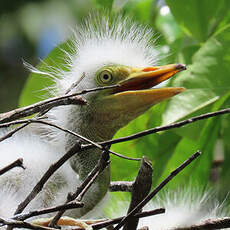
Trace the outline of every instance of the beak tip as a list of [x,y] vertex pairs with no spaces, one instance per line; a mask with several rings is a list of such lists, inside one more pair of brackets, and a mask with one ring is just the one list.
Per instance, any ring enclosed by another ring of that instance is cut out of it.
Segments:
[[187,89],[183,87],[174,88],[177,90],[175,90],[175,94],[178,94],[183,92]]
[[180,71],[185,70],[187,69],[185,64],[176,64],[176,69]]

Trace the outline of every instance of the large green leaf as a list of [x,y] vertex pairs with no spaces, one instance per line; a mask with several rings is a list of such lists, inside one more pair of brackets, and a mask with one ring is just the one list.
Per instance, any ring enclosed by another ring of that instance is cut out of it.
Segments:
[[[153,183],[155,184],[161,175],[163,173],[168,161],[170,160],[173,155],[174,149],[181,138],[176,134],[172,132],[165,132],[160,134],[154,134],[143,137],[132,141],[116,144],[112,146],[112,149],[117,152],[121,153],[127,156],[136,157],[140,157],[140,158],[144,155],[148,157],[152,161],[153,165],[154,171]],[[146,113],[130,123],[129,125],[123,128],[116,134],[115,138],[128,135],[148,129],[159,125],[161,121],[161,115],[164,109],[165,102],[157,105]],[[132,161],[122,160],[116,157],[112,157],[112,162],[113,162],[111,166],[112,170],[112,180],[132,180],[136,175],[139,165],[140,164]]]
[[221,21],[228,12],[230,8],[230,2],[227,0],[201,0],[203,1],[197,0],[166,0],[166,1],[170,8],[172,13],[179,24],[186,34],[197,39],[198,41],[202,42],[206,41],[209,37],[215,30],[218,26]]
[[230,27],[226,27],[225,29],[209,39],[192,58],[193,64],[188,66],[188,70],[183,72],[176,78],[172,81],[172,86],[183,86],[187,88],[185,92],[173,98],[168,104],[163,116],[163,124],[167,124],[173,122],[186,116],[214,102],[219,98],[229,91],[230,81],[230,67],[229,63],[230,59]]
[[[229,181],[230,169],[229,164],[230,166],[230,137],[229,118],[227,114],[225,118],[225,116],[223,116],[222,121],[222,128],[220,134],[220,141],[222,144],[222,151],[221,149],[219,153],[216,153],[220,155],[220,156],[223,154],[222,158],[224,159],[221,172],[221,187],[225,196],[229,193],[230,186]],[[226,100],[225,105],[229,107],[230,105],[230,91],[226,96]]]
[[[216,117],[204,121],[202,126],[200,125],[200,121],[195,128],[190,130],[194,131],[197,138],[188,138],[189,135],[185,135],[178,144],[174,153],[170,160],[165,162],[169,164],[165,168],[163,175],[158,182],[158,183],[170,173],[174,169],[185,160],[194,152],[201,149],[202,155],[192,165],[187,168],[179,175],[174,179],[174,183],[170,184],[169,187],[175,188],[181,184],[188,184],[195,182],[196,185],[204,186],[208,184],[211,171],[210,171],[213,160],[213,157],[215,146],[219,137],[220,129],[223,118],[221,117]],[[226,104],[230,97],[230,92],[228,92],[210,108],[210,111],[214,111],[218,110]],[[227,166],[225,171],[229,171]]]
[[[134,157],[141,157],[144,155],[146,156],[154,162],[154,160],[158,154],[159,147],[159,143],[158,141],[159,135],[155,134],[156,135],[151,135],[137,139],[132,141],[120,143],[118,144],[112,145],[112,149],[117,152],[121,153],[124,155]],[[160,124],[161,120],[160,118],[163,110],[164,104],[160,105],[156,105],[152,110],[151,108],[149,111],[130,123],[130,124],[120,130],[115,136],[115,138],[130,135],[134,133],[142,131]],[[124,179],[129,180],[134,178],[139,167],[139,163],[132,161],[122,160],[116,157],[112,157],[113,164],[111,165],[112,171],[112,180],[119,180]]]
[[212,120],[206,121],[205,127],[201,130],[200,134],[200,138],[199,142],[185,137],[180,142],[177,146],[173,156],[168,162],[167,166],[163,174],[158,183],[164,179],[170,172],[176,168],[196,151],[201,149],[202,154],[199,159],[198,159],[190,165],[184,169],[181,173],[174,178],[173,182],[168,185],[168,187],[173,188],[177,188],[178,186],[185,185],[194,184],[202,186],[206,186],[209,180],[210,172],[210,168],[212,163],[213,157],[213,150],[217,139],[219,127],[219,117]]

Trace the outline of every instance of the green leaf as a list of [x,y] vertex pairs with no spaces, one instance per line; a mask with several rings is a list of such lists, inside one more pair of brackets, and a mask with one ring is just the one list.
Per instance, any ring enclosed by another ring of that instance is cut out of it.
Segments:
[[[144,155],[146,156],[154,162],[155,159],[158,153],[158,148],[159,144],[158,140],[159,136],[158,134],[154,134],[127,142],[120,143],[118,144],[112,145],[112,150],[127,156],[140,158]],[[125,127],[120,130],[115,136],[114,138],[122,137],[136,133],[142,131],[160,124],[161,120],[161,116],[164,106],[164,102],[163,104],[155,106],[147,112],[133,121]],[[134,178],[139,167],[139,162],[130,161],[126,160],[122,160],[118,157],[112,156],[113,165],[111,165],[112,173],[112,180],[119,180],[123,179],[130,180]]]
[[153,185],[156,185],[164,172],[166,168],[168,163],[174,155],[174,152],[177,145],[181,139],[182,138],[172,132],[168,131],[169,132],[164,132],[163,134],[159,135],[158,142],[158,147],[157,151],[155,150],[154,158],[153,156],[152,158],[154,171],[153,180]]
[[[230,137],[229,118],[229,114],[223,116],[222,119],[220,136],[220,140],[219,140],[222,144],[220,152],[216,153],[220,155],[220,156],[223,154],[222,158],[224,159],[223,164],[221,170],[221,178],[220,184],[224,194],[226,194],[225,195],[229,193],[230,186],[229,184],[230,166],[229,168],[230,162],[230,141],[229,143]],[[226,95],[225,99],[226,97],[225,105],[229,107],[230,105],[230,92]]]
[[220,120],[220,118],[216,118],[207,121],[204,127],[198,135],[200,136],[200,140],[196,141],[185,137],[179,142],[173,155],[169,161],[162,176],[158,182],[159,183],[172,171],[178,167],[182,163],[189,158],[192,154],[198,150],[201,150],[202,154],[197,160],[183,170],[180,174],[176,176],[173,181],[167,186],[174,189],[181,185],[189,185],[193,184],[198,185],[202,187],[207,185],[209,181],[210,171],[211,166],[213,158],[213,151],[218,135]]
[[183,86],[188,89],[183,93],[178,95],[169,101],[163,116],[163,124],[167,124],[183,118],[188,115],[202,108],[203,108],[219,99],[222,96],[229,91],[230,81],[230,67],[229,63],[230,59],[230,27],[226,27],[223,31],[219,32],[216,36],[209,39],[195,54],[192,59],[193,64],[189,65],[187,71],[183,72],[172,81],[172,86]]
[[[46,94],[46,97],[49,93],[48,87],[49,87],[54,84],[52,78],[48,76],[40,74],[35,73],[31,73],[25,85],[21,95],[20,98],[19,103],[20,107],[35,103],[41,100]],[[63,43],[54,48],[49,54],[36,68],[41,71],[46,72],[50,72],[50,68],[55,69],[55,68],[65,70],[67,70],[66,64],[65,54],[64,50],[65,51],[71,52],[70,45],[70,41],[67,41]],[[55,74],[55,70],[53,74],[56,78]]]
[[[209,181],[211,165],[212,165],[215,146],[219,137],[220,128],[223,120],[224,120],[222,116],[217,116],[219,117],[210,118],[207,120],[202,121],[203,125],[201,125],[201,121],[197,122],[195,128],[189,130],[196,133],[197,138],[195,139],[188,138],[189,135],[182,135],[184,136],[176,147],[176,149],[172,156],[170,160],[165,162],[169,164],[165,168],[164,174],[163,175],[158,182],[159,183],[163,179],[173,170],[177,167],[184,161],[193,153],[198,150],[201,150],[202,154],[192,165],[187,168],[179,175],[175,178],[173,183],[169,185],[172,188],[176,188],[180,184],[193,183],[197,185],[206,186]],[[209,111],[216,111],[225,105],[227,100],[229,100],[230,96],[230,92],[228,92],[215,103]],[[184,133],[182,128],[181,134],[185,134]],[[225,168],[229,171],[228,166]]]
[[170,12],[162,16],[159,12],[157,19],[156,17],[156,26],[158,29],[164,36],[168,42],[169,43],[171,43],[175,41],[175,40],[180,38],[183,37],[183,33],[174,18],[170,11],[168,11]]
[[201,0],[203,1],[197,0],[186,0],[186,4],[184,0],[166,0],[166,2],[170,8],[171,11],[178,23],[187,35],[196,38],[200,42],[206,41],[215,30],[224,17],[228,12],[230,8],[230,4],[228,0]]

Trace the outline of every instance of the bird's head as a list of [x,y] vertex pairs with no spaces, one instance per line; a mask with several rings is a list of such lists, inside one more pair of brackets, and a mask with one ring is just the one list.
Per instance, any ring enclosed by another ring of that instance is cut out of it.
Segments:
[[115,88],[103,90],[94,94],[92,102],[97,109],[96,109],[100,115],[109,120],[117,120],[122,126],[126,123],[132,120],[154,105],[179,93],[183,92],[186,89],[180,87],[156,88],[160,83],[168,79],[178,72],[186,69],[185,65],[179,64],[172,64],[170,65],[139,68],[121,65],[111,65],[105,66],[97,70],[94,77],[95,84],[99,87],[103,87],[117,85]]
[[82,96],[87,100],[88,105],[76,109],[75,113],[71,110],[69,119],[79,124],[79,120],[74,117],[76,113],[78,117],[85,118],[84,123],[93,130],[100,124],[101,133],[110,132],[109,138],[119,129],[154,105],[179,93],[183,92],[185,88],[155,88],[162,82],[168,79],[178,72],[185,69],[185,65],[179,64],[174,64],[162,66],[157,65],[159,55],[153,43],[153,34],[152,30],[136,24],[125,18],[118,17],[112,20],[108,18],[98,15],[90,18],[76,30],[76,33],[72,40],[74,54],[67,54],[71,58],[68,62],[71,70],[67,73],[57,82],[62,94],[69,88],[72,83],[81,78],[77,86],[74,90],[78,91],[100,87],[118,85],[117,87],[87,94]]
[[85,117],[89,118],[87,122],[89,126],[91,121],[94,127],[98,124],[100,124],[100,128],[104,134],[110,130],[112,135],[120,128],[143,113],[154,105],[179,93],[183,92],[186,89],[182,87],[178,87],[156,88],[159,84],[173,76],[178,72],[186,69],[185,65],[181,64],[173,64],[161,66],[156,66],[137,68],[129,66],[116,64],[106,65],[96,70],[92,77],[87,72],[85,77],[79,85],[78,87],[84,88],[85,81],[93,87],[108,87],[108,88],[86,95],[85,98],[88,102],[88,106],[83,106],[81,110],[83,115],[89,114]]

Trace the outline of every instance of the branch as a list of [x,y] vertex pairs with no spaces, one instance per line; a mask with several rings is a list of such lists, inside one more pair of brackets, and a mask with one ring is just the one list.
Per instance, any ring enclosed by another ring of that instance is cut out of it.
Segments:
[[64,204],[57,206],[44,209],[39,210],[31,211],[27,213],[19,214],[14,216],[12,219],[16,220],[20,220],[23,221],[29,218],[36,216],[45,214],[54,212],[63,210],[67,210],[71,209],[80,208],[84,206],[84,204],[80,202],[69,202],[71,203]]
[[[69,193],[66,200],[66,203],[70,202],[76,199],[76,200],[81,201],[84,195],[88,190],[94,182],[100,173],[108,166],[110,162],[109,159],[109,155],[107,151],[103,151],[102,155],[96,166],[94,168],[89,174],[79,187],[77,189],[75,192],[76,193]],[[59,211],[55,217],[52,220],[49,225],[51,227],[55,227],[58,222],[58,221],[64,213],[66,211],[64,210],[60,211]]]
[[131,211],[125,218],[123,218],[121,222],[116,226],[114,230],[118,230],[119,229],[125,224],[130,217],[131,217],[147,204],[163,187],[179,173],[194,160],[201,155],[200,151],[198,151],[195,153],[188,159],[177,168],[173,171],[171,172],[169,176],[164,179],[151,193]]
[[137,230],[149,230],[148,226],[143,226],[145,227],[141,227],[140,229]]
[[0,218],[0,226],[4,226],[6,225],[11,227],[14,228],[14,227],[19,228],[31,229],[38,230],[56,230],[56,229],[48,227],[45,227],[37,225],[32,224],[22,221],[12,220],[8,219]]
[[[26,119],[22,120],[18,120],[0,124],[0,128],[3,127],[8,127],[11,125],[22,124],[24,125],[20,126],[13,130],[8,133],[2,137],[0,138],[0,142],[10,137],[16,132],[23,128],[29,124],[34,123],[39,123],[41,124],[50,126],[55,128],[72,135],[77,137],[80,139],[85,141],[102,150],[103,150],[106,148],[97,143],[92,141],[89,139],[79,134],[68,129],[66,129],[55,124],[42,120],[45,117],[40,117],[38,118]],[[110,150],[106,150],[110,153],[121,158],[129,160],[139,161],[142,159],[138,158],[134,158],[128,157]]]
[[49,168],[44,174],[37,184],[34,187],[30,193],[25,199],[24,201],[20,203],[15,213],[14,213],[15,215],[21,213],[25,208],[36,196],[42,189],[45,184],[48,180],[53,174],[56,171],[68,160],[75,154],[79,152],[81,149],[81,147],[79,143],[77,142],[68,152],[57,161],[49,167]]
[[49,110],[54,107],[56,107],[62,105],[68,105],[72,104],[77,105],[85,105],[88,103],[82,98],[78,96],[80,95],[90,93],[92,92],[115,88],[119,86],[120,85],[114,85],[112,86],[100,87],[87,90],[83,90],[83,91],[68,95],[67,95],[56,97],[49,99],[21,108],[16,109],[2,114],[0,114],[0,123],[8,122],[28,116],[42,111]]
[[0,170],[0,175],[4,174],[5,173],[15,167],[22,167],[20,168],[25,169],[24,165],[23,164],[23,160],[24,159],[20,158],[10,164],[1,169]]
[[116,182],[112,181],[114,182],[110,182],[109,191],[112,192],[122,191],[123,192],[130,192],[132,191],[133,183],[135,182],[131,181],[114,181]]
[[230,218],[228,217],[224,217],[226,218],[210,219],[209,219],[200,224],[194,225],[187,227],[182,228],[178,227],[179,228],[175,228],[172,230],[203,230],[207,229],[208,230],[213,229],[217,229],[230,228]]
[[197,116],[181,121],[176,123],[164,126],[161,126],[150,129],[128,136],[111,140],[98,143],[101,144],[99,145],[105,146],[114,144],[128,141],[142,137],[148,135],[162,131],[178,128],[194,122],[205,119],[213,117],[220,115],[226,114],[230,113],[230,108],[228,108],[226,109],[220,110],[215,112],[207,113]]
[[86,76],[84,71],[82,75],[76,82],[73,82],[71,86],[66,90],[65,94],[67,94],[71,92],[85,77]]
[[[133,185],[133,187],[131,195],[132,195],[130,205],[127,214],[133,210],[148,194],[150,192],[152,184],[152,177],[153,171],[151,162],[147,161],[148,160],[144,157],[143,157],[141,162],[140,169],[139,168],[138,174]],[[131,218],[130,218],[124,226],[123,230],[133,230],[137,229],[139,219],[133,217]],[[141,212],[141,208],[139,211]]]
[[0,123],[8,122],[25,117],[32,115],[41,111],[48,110],[49,110],[54,107],[65,105],[71,105],[69,104],[76,105],[85,105],[88,103],[83,98],[78,96],[74,96],[68,95],[69,96],[64,98],[60,97],[57,97],[45,100],[28,106],[20,108],[1,114],[0,115]]
[[[0,138],[0,142],[1,142],[10,137],[17,132],[22,129],[26,127],[29,123],[25,123],[24,121],[24,124],[18,127],[17,127],[14,129],[10,131],[5,135],[1,137]],[[0,127],[1,129],[1,124],[0,123]],[[5,125],[2,126],[3,128],[4,126]]]
[[[102,222],[94,224],[91,225],[93,229],[94,230],[96,230],[104,228],[111,225],[119,223],[125,216],[117,218],[110,220],[109,220]],[[133,216],[136,218],[142,218],[155,215],[161,214],[165,213],[165,209],[164,208],[161,208],[157,209],[149,211],[145,211],[140,213],[137,213]],[[84,230],[81,228],[76,228],[76,230]]]

